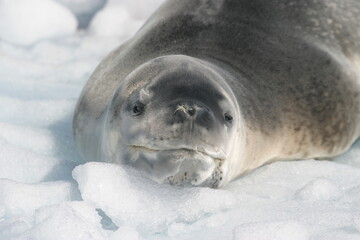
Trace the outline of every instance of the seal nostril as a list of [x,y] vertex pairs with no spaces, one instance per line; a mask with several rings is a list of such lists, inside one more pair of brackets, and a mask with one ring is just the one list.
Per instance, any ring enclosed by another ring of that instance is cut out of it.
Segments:
[[194,116],[196,112],[195,108],[191,107],[187,109],[187,112],[190,116]]

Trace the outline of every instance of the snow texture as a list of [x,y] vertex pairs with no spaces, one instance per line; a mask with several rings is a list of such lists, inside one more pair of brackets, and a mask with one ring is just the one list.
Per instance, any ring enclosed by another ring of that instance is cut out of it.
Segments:
[[0,0],[0,38],[13,43],[26,45],[30,45],[44,39],[53,38],[74,34],[77,26],[77,22],[75,18],[68,9],[65,8],[53,0]]
[[[131,36],[151,14],[162,1],[88,0],[0,0],[0,240],[105,240],[178,239],[305,240],[360,240],[360,142],[356,143],[347,153],[335,159],[319,161],[312,160],[274,163],[262,167],[249,174],[238,179],[222,189],[196,188],[184,188],[158,184],[143,177],[137,172],[124,166],[107,163],[85,163],[76,152],[72,137],[72,117],[75,104],[82,88],[92,72],[104,56]],[[88,29],[76,30],[81,24]]]
[[108,0],[106,7],[102,10],[97,13],[91,23],[89,28],[89,32],[95,35],[108,36],[114,36],[123,37],[127,35],[132,35],[140,28],[144,21],[144,16],[148,16],[152,12],[164,1],[162,0],[151,0],[151,4],[147,1],[139,1],[117,0]]

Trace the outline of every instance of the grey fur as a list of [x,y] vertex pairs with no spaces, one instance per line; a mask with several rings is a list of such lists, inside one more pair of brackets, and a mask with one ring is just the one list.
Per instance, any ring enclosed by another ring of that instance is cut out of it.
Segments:
[[[100,160],[110,156],[102,153],[103,134],[106,115],[115,93],[124,79],[137,68],[148,61],[164,56],[183,55],[202,61],[216,70],[231,88],[241,112],[241,117],[246,129],[261,137],[264,146],[270,148],[272,143],[265,142],[281,139],[278,145],[279,150],[266,160],[253,163],[251,157],[243,160],[245,165],[239,174],[270,161],[313,158],[322,158],[335,156],[347,150],[360,134],[360,1],[354,0],[271,0],[169,0],[158,9],[134,37],[112,52],[98,67],[84,88],[75,111],[74,122],[74,135],[80,153],[88,160]],[[156,69],[142,75],[156,77]],[[254,151],[263,151],[260,146]]]

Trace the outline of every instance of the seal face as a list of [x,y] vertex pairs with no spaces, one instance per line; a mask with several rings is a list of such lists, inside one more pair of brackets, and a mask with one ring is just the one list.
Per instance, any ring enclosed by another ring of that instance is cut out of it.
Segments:
[[172,0],[166,2],[149,19],[136,35],[106,57],[94,72],[84,89],[75,110],[73,127],[75,142],[81,155],[88,161],[105,161],[128,164],[138,169],[155,181],[183,185],[221,187],[238,176],[272,161],[332,157],[347,150],[360,134],[360,2],[356,0],[343,1],[339,0],[267,1],[257,0]]
[[[197,185],[217,187],[223,178],[225,162],[234,145],[231,141],[235,139],[238,119],[232,117],[238,114],[236,99],[226,91],[228,87],[225,81],[215,72],[205,64],[189,57],[176,55],[157,58],[142,65],[133,71],[122,83],[111,102],[107,115],[106,125],[107,133],[111,132],[119,135],[115,137],[104,136],[104,139],[115,139],[115,142],[105,144],[112,146],[108,151],[116,162],[129,164],[139,169],[151,178],[159,182],[168,182],[172,184],[190,185]],[[147,74],[155,70],[156,74]]]

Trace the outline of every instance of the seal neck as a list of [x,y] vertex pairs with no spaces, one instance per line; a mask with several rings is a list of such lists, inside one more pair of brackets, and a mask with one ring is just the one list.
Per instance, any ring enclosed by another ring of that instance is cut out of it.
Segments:
[[[270,162],[281,160],[279,157],[284,140],[284,136],[281,136],[281,131],[276,131],[269,134],[264,131],[260,128],[258,128],[243,115],[242,102],[251,102],[251,99],[242,99],[248,95],[246,94],[239,94],[239,90],[242,93],[248,91],[243,84],[239,83],[243,77],[233,70],[231,66],[224,64],[226,63],[209,60],[207,62],[212,65],[212,69],[220,75],[222,79],[226,79],[225,84],[225,88],[230,93],[232,98],[235,102],[238,121],[236,128],[236,132],[231,140],[232,144],[232,148],[229,153],[228,158],[224,167],[227,172],[227,178],[220,185],[224,185],[234,179],[258,167]],[[234,91],[236,91],[236,95],[235,97]]]

